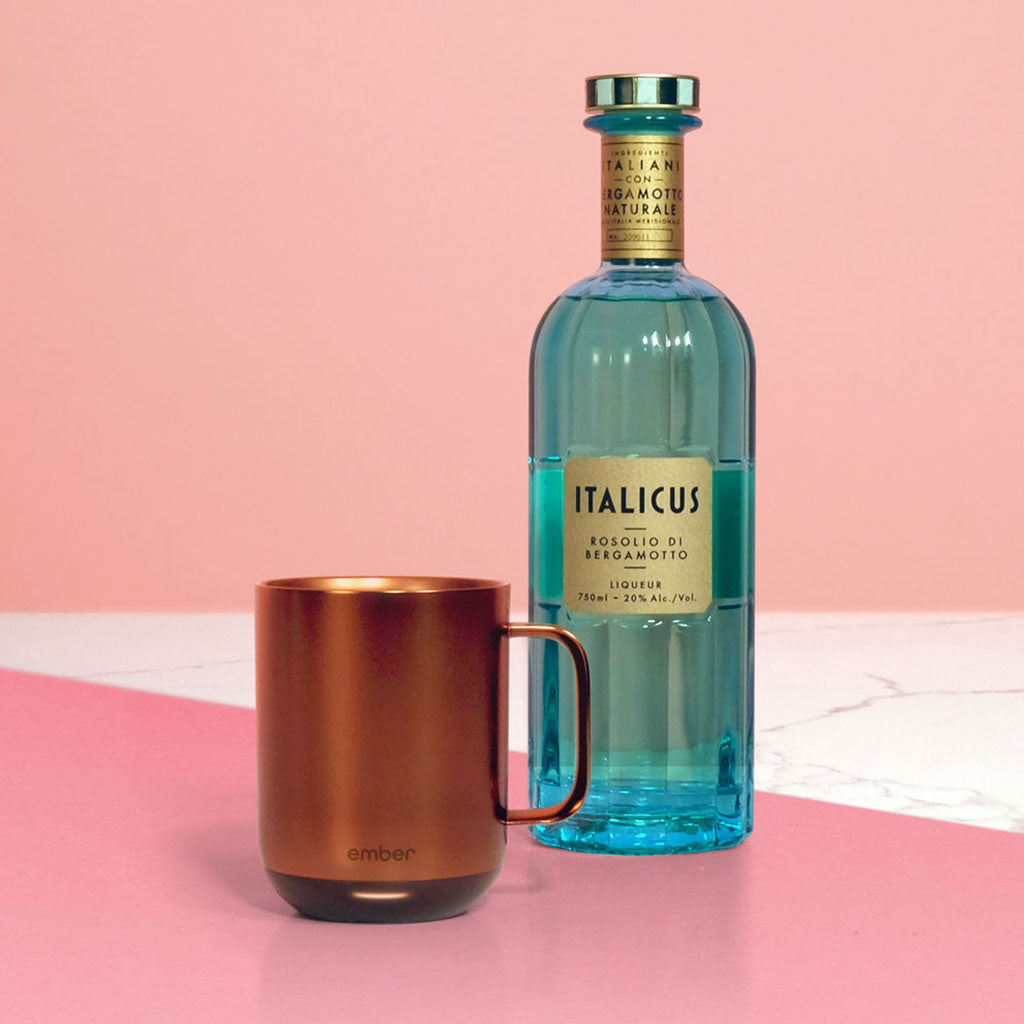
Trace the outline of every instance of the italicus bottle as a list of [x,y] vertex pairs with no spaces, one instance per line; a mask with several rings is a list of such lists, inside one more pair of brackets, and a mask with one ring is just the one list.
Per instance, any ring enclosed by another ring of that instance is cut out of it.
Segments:
[[[587,80],[587,127],[601,136],[602,263],[596,273],[568,289],[548,308],[536,332],[531,358],[530,567],[532,617],[573,630],[587,648],[592,672],[592,782],[584,808],[564,822],[534,827],[544,844],[582,851],[633,854],[702,851],[741,843],[752,827],[754,357],[749,331],[735,307],[718,289],[689,273],[683,262],[683,135],[698,126],[698,80],[683,76],[600,76]],[[530,664],[530,790],[536,807],[563,800],[571,787],[575,753],[571,665],[553,645],[537,645]]]

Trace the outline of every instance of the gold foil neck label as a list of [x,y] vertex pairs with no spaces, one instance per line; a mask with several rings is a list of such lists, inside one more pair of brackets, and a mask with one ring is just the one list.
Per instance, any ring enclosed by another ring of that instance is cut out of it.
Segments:
[[681,138],[672,136],[640,135],[602,137],[602,259],[630,258],[665,259],[683,259],[683,150]]
[[706,459],[694,457],[662,458],[577,458],[567,461],[564,477],[564,599],[569,611],[611,614],[671,614],[704,612],[712,602],[712,467]]

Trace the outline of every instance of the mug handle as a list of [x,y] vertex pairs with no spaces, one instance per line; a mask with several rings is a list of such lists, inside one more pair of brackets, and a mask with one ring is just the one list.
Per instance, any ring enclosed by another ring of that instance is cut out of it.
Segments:
[[511,623],[504,627],[509,638],[520,637],[556,640],[567,649],[573,661],[577,699],[576,760],[574,784],[567,798],[560,804],[525,810],[507,809],[505,816],[505,824],[547,824],[565,819],[580,809],[586,797],[590,778],[590,676],[587,656],[580,642],[572,633],[557,626],[525,623]]

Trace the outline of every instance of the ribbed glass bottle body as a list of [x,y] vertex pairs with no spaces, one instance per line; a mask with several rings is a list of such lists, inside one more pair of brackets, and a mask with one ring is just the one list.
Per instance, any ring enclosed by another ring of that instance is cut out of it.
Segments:
[[[530,540],[531,615],[534,621],[556,624],[573,631],[585,645],[591,663],[593,757],[591,791],[582,810],[566,821],[533,830],[542,843],[578,850],[638,854],[705,850],[735,845],[749,833],[752,821],[753,551],[753,350],[746,324],[727,298],[676,261],[606,261],[597,273],[569,289],[552,304],[537,330],[531,357]],[[572,611],[564,586],[564,471],[570,459],[702,458],[712,465],[712,602],[699,612]],[[574,761],[571,666],[554,645],[535,645],[530,661],[530,781],[532,802],[538,806],[561,800],[570,788]]]

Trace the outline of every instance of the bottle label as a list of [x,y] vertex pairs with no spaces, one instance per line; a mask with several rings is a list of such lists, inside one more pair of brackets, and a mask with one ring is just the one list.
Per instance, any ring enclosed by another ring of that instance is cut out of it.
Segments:
[[683,259],[682,213],[683,209],[683,157],[682,138],[652,134],[602,137],[602,258]]
[[694,457],[666,458],[570,458],[564,474],[564,602],[570,611],[615,614],[668,614],[704,612],[712,602],[712,467],[706,459]]

